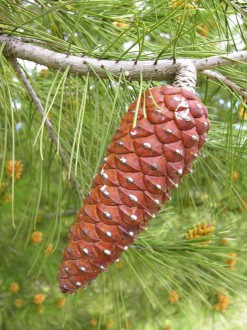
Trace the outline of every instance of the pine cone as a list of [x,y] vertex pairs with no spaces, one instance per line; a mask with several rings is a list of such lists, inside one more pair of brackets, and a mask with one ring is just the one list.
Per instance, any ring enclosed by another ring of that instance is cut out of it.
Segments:
[[[117,260],[121,254],[135,239],[138,234],[147,227],[149,220],[154,217],[161,207],[169,198],[173,189],[180,184],[183,176],[191,171],[193,160],[198,156],[198,152],[205,141],[210,124],[207,114],[207,110],[198,97],[184,89],[165,85],[161,87],[155,87],[144,92],[140,102],[136,127],[132,127],[137,101],[136,100],[131,104],[128,111],[123,117],[121,123],[113,137],[113,142],[107,147],[107,155],[96,176],[93,181],[93,186],[77,216],[77,222],[73,224],[68,237],[68,244],[63,253],[63,258],[58,277],[61,291],[65,293],[73,293],[79,288],[84,288],[113,262]],[[143,107],[145,107],[147,118],[144,117]]]

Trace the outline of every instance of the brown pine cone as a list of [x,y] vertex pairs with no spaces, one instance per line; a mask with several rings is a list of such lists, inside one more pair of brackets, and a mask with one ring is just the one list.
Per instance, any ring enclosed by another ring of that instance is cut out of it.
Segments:
[[[194,94],[183,89],[165,85],[147,90],[143,94],[138,111],[138,115],[136,127],[132,127],[137,101],[136,99],[130,106],[128,112],[124,115],[111,143],[107,149],[107,154],[93,182],[93,186],[77,216],[77,222],[73,224],[68,237],[68,244],[63,253],[63,258],[58,277],[61,291],[65,293],[73,293],[79,288],[84,288],[113,262],[117,260],[121,254],[134,240],[139,233],[146,228],[149,220],[154,217],[161,207],[169,198],[173,189],[179,185],[184,175],[191,171],[193,161],[198,156],[198,152],[204,143],[210,126],[206,108]],[[144,117],[143,107],[145,107],[147,118]]]

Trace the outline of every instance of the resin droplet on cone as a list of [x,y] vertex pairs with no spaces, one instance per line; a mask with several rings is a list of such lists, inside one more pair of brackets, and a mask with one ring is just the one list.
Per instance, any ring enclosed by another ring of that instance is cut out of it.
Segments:
[[[137,99],[130,106],[128,112],[124,115],[111,143],[107,149],[107,154],[93,182],[93,186],[78,213],[76,222],[71,228],[68,238],[68,244],[63,253],[63,258],[58,277],[61,291],[65,293],[72,293],[80,288],[84,288],[111,264],[119,258],[122,252],[126,250],[140,232],[146,228],[149,220],[153,218],[170,196],[173,189],[180,184],[183,176],[191,171],[193,160],[197,158],[199,150],[205,142],[210,124],[208,119],[207,110],[198,97],[184,89],[165,85],[147,90],[143,94],[138,111],[137,125],[133,128],[133,120],[136,109]],[[144,117],[144,105],[147,117]]]

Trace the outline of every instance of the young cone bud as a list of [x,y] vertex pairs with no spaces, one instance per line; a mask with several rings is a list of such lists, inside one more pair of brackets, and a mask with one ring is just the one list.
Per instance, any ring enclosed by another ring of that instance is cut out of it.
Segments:
[[[197,158],[199,150],[205,142],[210,124],[207,114],[207,109],[193,93],[181,88],[164,85],[160,87],[155,87],[144,92],[139,105],[136,127],[132,127],[137,103],[136,99],[130,106],[128,112],[124,115],[111,143],[108,147],[106,156],[93,182],[93,186],[77,216],[77,222],[72,226],[68,239],[68,244],[63,253],[63,258],[58,277],[61,291],[65,293],[72,293],[80,288],[84,288],[112,263],[118,259],[123,251],[127,249],[141,231],[147,227],[148,222],[160,209],[163,203],[169,199],[173,189],[180,184],[183,176],[191,171],[193,160]],[[144,117],[143,106],[148,118]]]

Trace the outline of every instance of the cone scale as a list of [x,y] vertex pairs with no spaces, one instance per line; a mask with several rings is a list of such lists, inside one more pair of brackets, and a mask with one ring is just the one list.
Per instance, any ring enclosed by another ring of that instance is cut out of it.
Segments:
[[68,238],[68,244],[64,251],[58,277],[60,289],[65,293],[73,293],[80,288],[84,288],[112,263],[118,260],[123,251],[136,239],[137,235],[147,227],[148,223],[157,213],[165,202],[169,199],[174,188],[178,187],[184,175],[191,171],[192,165],[205,141],[210,125],[206,108],[195,94],[186,89],[166,85],[146,90],[141,97],[136,124],[133,128],[133,121],[138,101],[136,99],[129,107],[128,112],[124,115],[111,143],[108,147],[106,156],[96,176],[93,181],[93,185],[77,215],[77,221],[72,225]]

